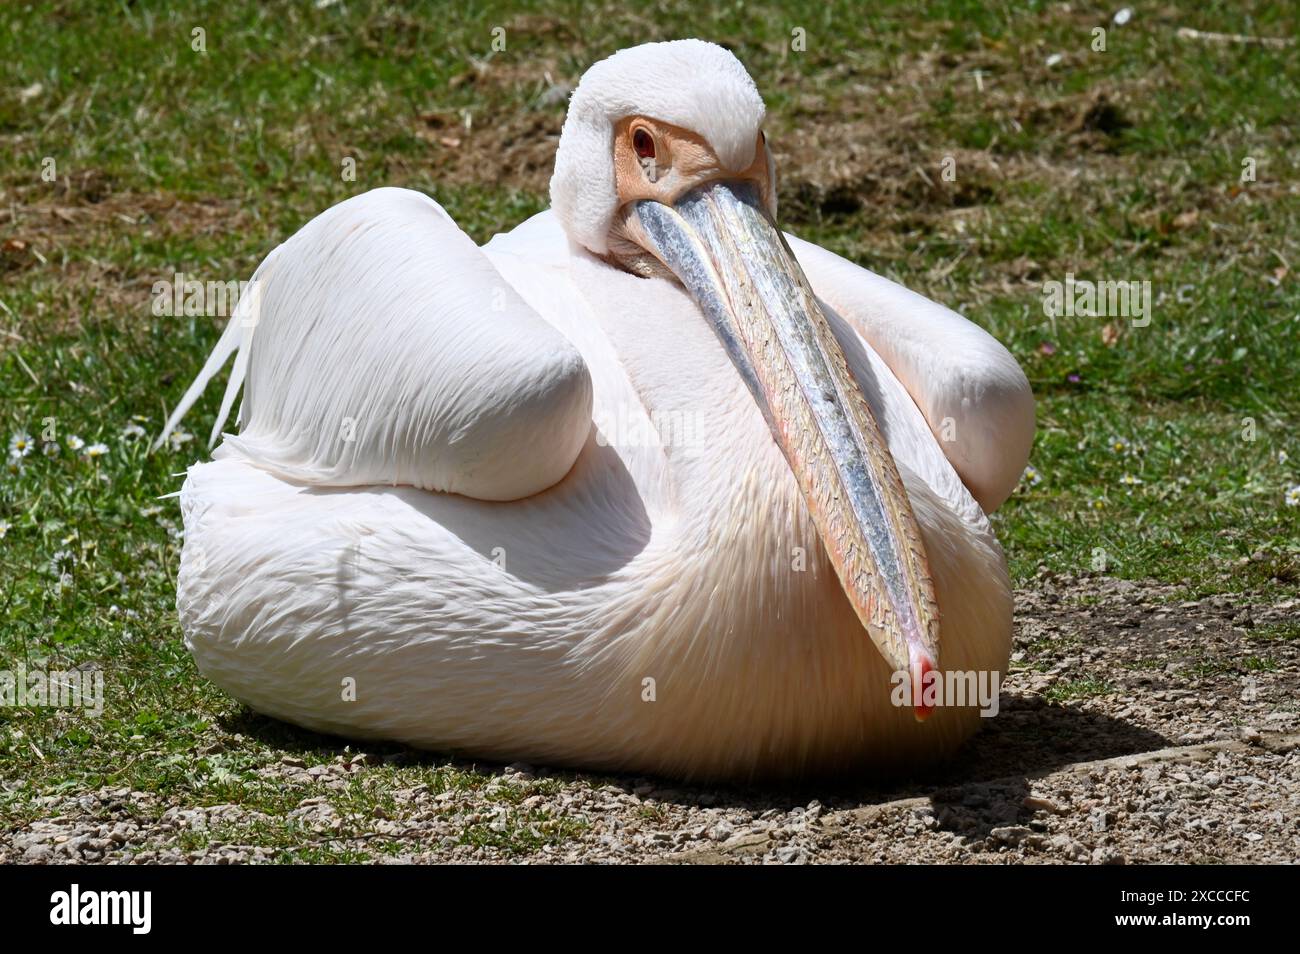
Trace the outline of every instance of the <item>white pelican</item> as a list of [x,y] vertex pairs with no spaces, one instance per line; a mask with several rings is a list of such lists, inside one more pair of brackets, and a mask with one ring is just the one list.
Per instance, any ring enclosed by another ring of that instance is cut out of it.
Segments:
[[895,706],[893,672],[907,672],[918,689],[929,671],[1002,671],[1009,656],[1012,598],[1002,552],[985,517],[1011,493],[1026,463],[1035,421],[1029,384],[1011,355],[983,330],[944,307],[777,228],[775,166],[762,129],[765,106],[741,63],[718,45],[686,40],[628,48],[589,68],[571,99],[550,187],[552,208],[477,248],[437,203],[418,192],[386,187],[347,200],[316,217],[266,258],[213,353],[167,425],[171,430],[223,363],[237,352],[213,442],[242,384],[241,430],[189,471],[179,496],[186,530],[176,598],[186,643],[206,677],[256,710],[315,730],[475,756],[706,779],[878,770],[948,753],[978,725],[976,708]]

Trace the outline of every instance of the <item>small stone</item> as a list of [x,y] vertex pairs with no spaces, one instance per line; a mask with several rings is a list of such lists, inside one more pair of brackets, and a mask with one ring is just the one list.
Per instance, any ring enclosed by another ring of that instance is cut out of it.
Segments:
[[1031,794],[1023,799],[1022,804],[1024,807],[1033,811],[1044,811],[1054,814],[1059,814],[1063,812],[1063,808],[1047,797],[1035,794]]
[[1088,857],[1087,849],[1080,843],[1064,835],[1055,835],[1048,840],[1048,846],[1063,855],[1070,860],[1079,861]]
[[996,843],[1012,846],[1018,845],[1033,833],[1027,826],[1005,826],[992,829],[989,834],[989,838]]
[[35,864],[42,864],[49,863],[52,859],[53,853],[49,846],[39,843],[28,845],[23,856],[24,863]]

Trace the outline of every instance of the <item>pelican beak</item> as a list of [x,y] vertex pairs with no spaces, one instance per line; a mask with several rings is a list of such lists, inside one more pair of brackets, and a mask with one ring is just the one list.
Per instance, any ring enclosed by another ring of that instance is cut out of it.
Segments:
[[914,713],[919,720],[929,715],[926,677],[938,664],[938,610],[927,559],[916,520],[894,461],[866,399],[848,369],[846,359],[800,266],[751,182],[714,182],[695,187],[670,206],[651,200],[638,201],[633,209],[648,250],[676,274],[711,324],[762,411],[799,484],[817,530],[845,592],[872,641],[893,670],[910,675]]

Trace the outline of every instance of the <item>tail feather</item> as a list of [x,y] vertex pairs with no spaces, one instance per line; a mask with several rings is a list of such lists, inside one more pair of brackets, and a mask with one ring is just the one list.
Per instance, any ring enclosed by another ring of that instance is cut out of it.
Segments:
[[241,346],[237,352],[232,370],[222,402],[209,439],[209,450],[214,446],[228,417],[234,401],[243,383],[247,368],[249,348]]
[[248,351],[256,321],[256,311],[262,267],[259,267],[237,305],[226,327],[202,368],[170,416],[162,432],[152,445],[151,450],[157,450],[175,429],[185,415],[202,394],[213,377],[220,371],[232,354],[236,354],[234,365],[227,385],[219,413],[214,423],[208,445],[210,449],[215,445],[245,378],[248,358]]

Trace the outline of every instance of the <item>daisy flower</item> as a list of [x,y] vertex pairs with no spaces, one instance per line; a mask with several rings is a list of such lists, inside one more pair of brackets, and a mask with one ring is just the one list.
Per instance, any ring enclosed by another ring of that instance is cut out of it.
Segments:
[[32,452],[34,445],[32,437],[28,434],[24,432],[19,432],[12,435],[9,445],[9,452],[11,457],[25,457]]
[[74,435],[70,435],[67,440],[67,445],[70,450],[75,452],[80,450],[85,446],[85,442],[78,436]]
[[121,435],[123,439],[134,441],[146,437],[146,430],[139,424],[134,422],[129,422],[122,430]]
[[193,434],[178,426],[169,436],[168,441],[173,450],[178,450],[185,444],[193,440]]
[[51,458],[58,456],[61,449],[59,444],[55,441],[47,441],[42,443],[42,451],[45,456]]
[[96,443],[90,445],[85,448],[84,455],[87,459],[93,460],[108,454],[109,450],[106,444],[100,443]]
[[4,539],[11,527],[11,524],[4,520],[0,520],[0,539]]
[[1112,437],[1108,445],[1113,453],[1118,454],[1126,454],[1130,448],[1130,442],[1121,437]]
[[1300,506],[1300,484],[1290,486],[1286,491],[1284,498],[1286,506],[1293,507]]
[[1126,486],[1136,486],[1144,483],[1142,479],[1133,475],[1125,473],[1120,479],[1119,483]]
[[1031,465],[1025,467],[1021,480],[1029,486],[1037,486],[1041,481],[1041,473],[1034,467]]

